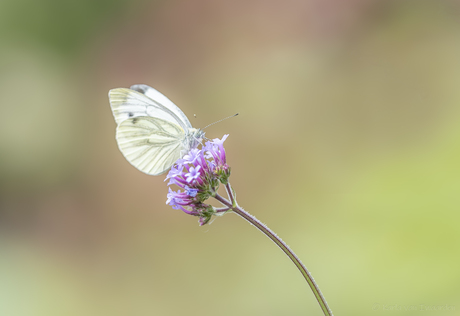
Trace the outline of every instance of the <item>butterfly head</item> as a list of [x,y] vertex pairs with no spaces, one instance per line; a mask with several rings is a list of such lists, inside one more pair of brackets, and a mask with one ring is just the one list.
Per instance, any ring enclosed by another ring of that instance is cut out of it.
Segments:
[[200,143],[202,143],[205,133],[204,131],[200,129],[191,128],[188,130],[188,134],[186,137],[186,141],[188,142],[187,147],[190,149],[197,148]]

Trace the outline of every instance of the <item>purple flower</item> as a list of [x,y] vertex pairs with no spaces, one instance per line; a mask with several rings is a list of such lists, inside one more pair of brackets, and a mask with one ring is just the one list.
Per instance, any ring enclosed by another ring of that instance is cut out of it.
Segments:
[[200,177],[200,172],[201,166],[199,165],[194,168],[195,167],[190,167],[189,171],[190,172],[185,174],[186,180],[188,183],[192,183],[192,182]]
[[224,151],[223,143],[224,143],[227,138],[228,138],[229,134],[227,134],[223,136],[222,139],[218,139],[218,138],[213,139],[212,143],[216,145],[223,151]]
[[200,153],[200,150],[196,148],[194,148],[187,154],[183,157],[183,163],[193,164],[198,158]]
[[171,205],[174,209],[179,209],[188,214],[200,217],[200,225],[207,224],[216,213],[214,206],[203,203],[210,197],[216,194],[220,183],[227,184],[228,178],[230,174],[230,169],[226,163],[226,154],[223,145],[228,135],[224,135],[223,139],[216,139],[209,141],[200,149],[195,148],[185,155],[183,159],[179,159],[169,172],[166,178],[170,180],[168,185],[175,184],[184,190],[175,192],[170,189],[167,195],[167,204]]
[[187,195],[191,197],[195,197],[197,194],[199,190],[195,188],[191,188],[187,186],[185,186],[185,190]]
[[177,177],[179,177],[182,173],[183,166],[179,165],[173,165],[170,170],[164,181],[165,181],[168,179],[170,179],[169,183],[167,184],[168,186],[172,184],[177,184],[177,182],[175,181]]
[[227,134],[228,135],[224,135],[222,139],[213,139],[213,141],[205,143],[206,154],[206,158],[211,159],[215,161],[217,165],[225,165],[226,163],[226,155],[225,150],[223,146],[224,141],[226,140],[229,135]]
[[169,192],[167,195],[167,199],[166,204],[170,205],[174,209],[179,209],[179,207],[176,203],[176,199],[177,199],[179,192],[180,194],[180,189],[177,193],[171,190],[171,188],[169,188]]
[[205,158],[213,160],[217,157],[217,152],[216,152],[218,148],[217,147],[213,142],[209,141],[205,143],[204,149],[206,152]]

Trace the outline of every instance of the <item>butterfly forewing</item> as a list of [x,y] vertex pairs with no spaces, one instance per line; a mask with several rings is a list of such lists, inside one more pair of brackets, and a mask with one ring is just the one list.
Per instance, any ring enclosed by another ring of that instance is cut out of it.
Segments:
[[[167,107],[140,92],[124,88],[117,88],[109,91],[109,97],[112,110],[115,120],[118,125],[125,120],[134,117],[146,116],[159,118],[180,126],[186,131],[190,128],[188,119],[185,122],[183,118]],[[180,113],[185,116],[180,110],[179,108]]]
[[134,117],[126,119],[118,126],[116,136],[119,148],[127,160],[138,169],[150,175],[158,175],[167,171],[181,156],[185,134],[184,130],[178,125],[159,118],[143,116],[144,117]]
[[174,103],[161,93],[155,89],[151,87],[144,84],[137,84],[130,87],[130,89],[137,91],[145,95],[151,99],[155,102],[170,110],[179,117],[188,128],[193,128],[190,122],[186,116],[179,107],[177,107]]

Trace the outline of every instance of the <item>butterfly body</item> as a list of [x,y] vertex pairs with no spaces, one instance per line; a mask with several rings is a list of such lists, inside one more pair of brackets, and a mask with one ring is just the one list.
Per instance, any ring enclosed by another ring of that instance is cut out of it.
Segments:
[[191,150],[199,145],[205,133],[201,130],[193,128],[185,115],[178,107],[162,94],[156,90],[146,85],[134,85],[130,89],[122,88],[109,90],[109,98],[112,110],[117,126],[116,138],[120,151],[131,164],[141,171],[150,175],[158,175],[168,171],[171,166]]

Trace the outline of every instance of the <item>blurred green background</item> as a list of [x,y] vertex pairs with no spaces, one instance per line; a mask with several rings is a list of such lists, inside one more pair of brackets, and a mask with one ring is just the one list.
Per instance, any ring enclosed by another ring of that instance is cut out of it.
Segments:
[[174,101],[188,115],[195,127],[201,127],[239,111],[240,116],[208,128],[208,138],[230,134],[225,146],[239,203],[280,235],[293,248],[313,274],[335,315],[457,315],[460,308],[460,1],[439,0],[427,1],[349,0],[219,1],[201,0],[155,1],[133,0],[1,0],[0,13],[0,315],[13,316],[96,315],[323,315],[313,295],[295,267],[270,241],[236,215],[229,214],[201,228],[195,219],[165,205],[167,188],[163,176],[151,177],[139,172],[124,160],[115,143],[115,125],[107,97],[108,89],[140,83],[152,85]]

